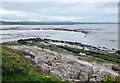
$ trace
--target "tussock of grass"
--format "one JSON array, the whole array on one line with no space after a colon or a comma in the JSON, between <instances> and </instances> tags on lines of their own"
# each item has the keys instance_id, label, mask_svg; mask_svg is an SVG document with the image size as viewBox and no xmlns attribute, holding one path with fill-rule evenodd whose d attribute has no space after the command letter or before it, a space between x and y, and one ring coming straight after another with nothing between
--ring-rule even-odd
<instances>
[{"instance_id":1,"label":"tussock of grass","mask_svg":"<svg viewBox=\"0 0 120 83\"><path fill-rule=\"evenodd\" d=\"M107 76L106 74L101 82L102 83L120 83L120 76L112 77L112 76L108 74Z\"/></svg>"},{"instance_id":2,"label":"tussock of grass","mask_svg":"<svg viewBox=\"0 0 120 83\"><path fill-rule=\"evenodd\" d=\"M2 49L2 69L3 81L42 81L44 83L49 83L49 82L53 83L54 82L52 81L57 82L59 81L60 83L60 79L57 78L52 76L39 74L36 69L36 68L26 62L26 60L19 54L13 50L5 46L3 46Z\"/></svg>"}]
</instances>

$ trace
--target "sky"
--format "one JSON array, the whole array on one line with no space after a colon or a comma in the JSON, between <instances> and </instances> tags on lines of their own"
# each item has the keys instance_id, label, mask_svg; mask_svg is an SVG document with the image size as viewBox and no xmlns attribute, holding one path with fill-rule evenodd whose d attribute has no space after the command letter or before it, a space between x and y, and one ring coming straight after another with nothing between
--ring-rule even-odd
<instances>
[{"instance_id":1,"label":"sky","mask_svg":"<svg viewBox=\"0 0 120 83\"><path fill-rule=\"evenodd\" d=\"M5 1L7 2L2 2L2 7L0 7L0 20L11 21L31 21L48 22L117 22L118 20L118 2L94 2L96 1L90 2L9 2Z\"/></svg>"}]
</instances>

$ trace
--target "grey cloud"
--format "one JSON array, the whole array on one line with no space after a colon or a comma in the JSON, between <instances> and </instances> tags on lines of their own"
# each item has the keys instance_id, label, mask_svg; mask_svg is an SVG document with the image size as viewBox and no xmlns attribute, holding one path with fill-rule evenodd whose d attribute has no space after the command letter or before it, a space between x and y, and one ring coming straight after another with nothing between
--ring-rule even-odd
<instances>
[{"instance_id":1,"label":"grey cloud","mask_svg":"<svg viewBox=\"0 0 120 83\"><path fill-rule=\"evenodd\" d=\"M69 21L67 20L73 21L71 20L76 21L97 21L95 22L100 21L109 21L107 22L112 21L117 22L117 6L118 6L117 2L98 2L92 3L86 2L88 3L82 2L60 2L62 3L58 2L4 2L3 4L3 8L6 9L13 11L27 12L28 15L29 13L29 19L34 19L42 21ZM16 19L20 19L20 17L16 15ZM12 17L11 15L11 19L14 18L15 20L15 17ZM24 18L28 19L28 17L23 17ZM109 19L114 19L112 20ZM22 19L21 17L21 21ZM31 16L32 15L34 16Z\"/></svg>"}]
</instances>

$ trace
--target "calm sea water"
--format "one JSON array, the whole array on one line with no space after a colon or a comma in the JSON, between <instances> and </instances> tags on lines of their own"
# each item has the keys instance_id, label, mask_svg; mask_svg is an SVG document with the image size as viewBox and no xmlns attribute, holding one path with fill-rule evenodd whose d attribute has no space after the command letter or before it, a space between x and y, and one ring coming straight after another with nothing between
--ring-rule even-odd
<instances>
[{"instance_id":1,"label":"calm sea water","mask_svg":"<svg viewBox=\"0 0 120 83\"><path fill-rule=\"evenodd\" d=\"M45 37L49 38L54 39L62 40L75 41L90 45L105 47L110 48L110 49L115 48L117 49L118 47L118 25L116 24L81 24L77 25L27 25L17 26L19 25L15 26L16 25L10 26L1 26L1 28L11 28L15 27L30 28L60 28L77 29L84 29L91 32L91 33L85 36L85 34L80 32L76 32L62 31L46 30L0 30L0 34L2 37L1 41L0 42L11 41L16 40L21 38L38 37Z\"/></svg>"}]
</instances>

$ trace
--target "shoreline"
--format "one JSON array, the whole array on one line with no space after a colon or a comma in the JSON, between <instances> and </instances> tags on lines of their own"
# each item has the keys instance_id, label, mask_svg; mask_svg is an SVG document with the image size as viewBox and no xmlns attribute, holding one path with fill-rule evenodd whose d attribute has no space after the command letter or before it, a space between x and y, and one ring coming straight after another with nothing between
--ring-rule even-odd
<instances>
[{"instance_id":1,"label":"shoreline","mask_svg":"<svg viewBox=\"0 0 120 83\"><path fill-rule=\"evenodd\" d=\"M53 30L62 31L66 31L79 32L86 34L88 34L92 32L90 31L86 31L89 30L100 30L98 29L73 29L59 28L28 28L18 27L15 27L11 28L4 28L0 29L1 30Z\"/></svg>"},{"instance_id":2,"label":"shoreline","mask_svg":"<svg viewBox=\"0 0 120 83\"><path fill-rule=\"evenodd\" d=\"M118 76L118 75L117 71L116 71L117 66L120 62L119 60L120 56L115 54L109 53L108 55L108 51L98 51L97 48L87 45L82 44L77 42L64 41L48 39L44 38L31 38L29 39L19 39L21 40L5 43L1 44L7 46L9 46L8 47L18 51L21 53L24 53L24 57L29 59L33 61L43 70L45 70L49 72L49 74L63 79L65 80L69 80L73 79L75 80L77 79L82 80L86 80L88 79L83 77L89 76L88 73L93 71L91 71L91 68L94 72L94 74L92 74L93 78L91 76L91 80L95 79L94 78L94 75L97 76L97 80L101 80L105 74L109 74L109 73L113 76ZM84 75L79 75L82 76L82 79L76 77L78 73L81 73L77 71L82 71L83 74L84 72ZM89 60L91 61L84 60L87 59L92 59L90 58L94 57L93 61ZM115 66L116 68L112 69L113 66ZM77 48L80 47L82 48ZM59 71L58 69L59 67ZM72 76L72 78L70 77ZM99 57L100 56L102 57ZM108 58L105 58L106 57ZM72 72L72 75L71 74Z\"/></svg>"},{"instance_id":3,"label":"shoreline","mask_svg":"<svg viewBox=\"0 0 120 83\"><path fill-rule=\"evenodd\" d=\"M110 54L108 53L112 54L118 52L116 51L120 51L116 49L111 49L104 47L99 47L101 46L98 47L90 45L83 44L79 42L66 41L62 40L52 39L44 37L39 38L37 37L29 37L25 38L19 38L12 41L4 42L0 43L2 44L6 43L20 41L21 40L25 41L23 40L29 40L34 39L32 40L37 39L41 41L46 41L54 43L56 42L57 43L61 43L65 45L65 44L74 45L77 47L78 46L79 48L80 46L82 50L83 49L95 51L100 52L98 51L105 53L106 53Z\"/></svg>"},{"instance_id":4,"label":"shoreline","mask_svg":"<svg viewBox=\"0 0 120 83\"><path fill-rule=\"evenodd\" d=\"M9 27L9 25L7 28L3 28L5 27L2 28L6 30L1 30L1 33L4 33L0 35L2 39L0 43L8 41L13 41L19 39L17 38L25 39L29 37L33 37L35 38L39 37L40 38L44 37L52 39L62 40L67 41L78 42L82 43L86 45L90 45L98 48L104 49L108 49L113 50L111 49L119 50L117 46L117 42L118 44L116 37L112 39L110 38L113 37L105 34L108 34L106 33L108 32L104 33L101 26L101 28L97 27L99 28L89 28L86 27L82 28L84 27L79 28L79 26L77 27L70 28L72 27L68 28L67 26L62 27L64 26L59 27L61 26L55 27L57 26L52 27L54 26L36 26L38 27L34 26L33 27L27 26L28 27L24 26L20 26L16 27L18 26L11 27L13 26ZM71 38L69 37L69 35L73 35L75 37ZM102 35L102 34L105 35L107 36L103 37ZM11 33L11 29L12 31L14 33ZM30 33L28 33L29 31L30 29ZM34 30L36 31L31 31ZM116 35L115 33L114 35ZM19 33L16 33L17 32Z\"/></svg>"}]
</instances>

